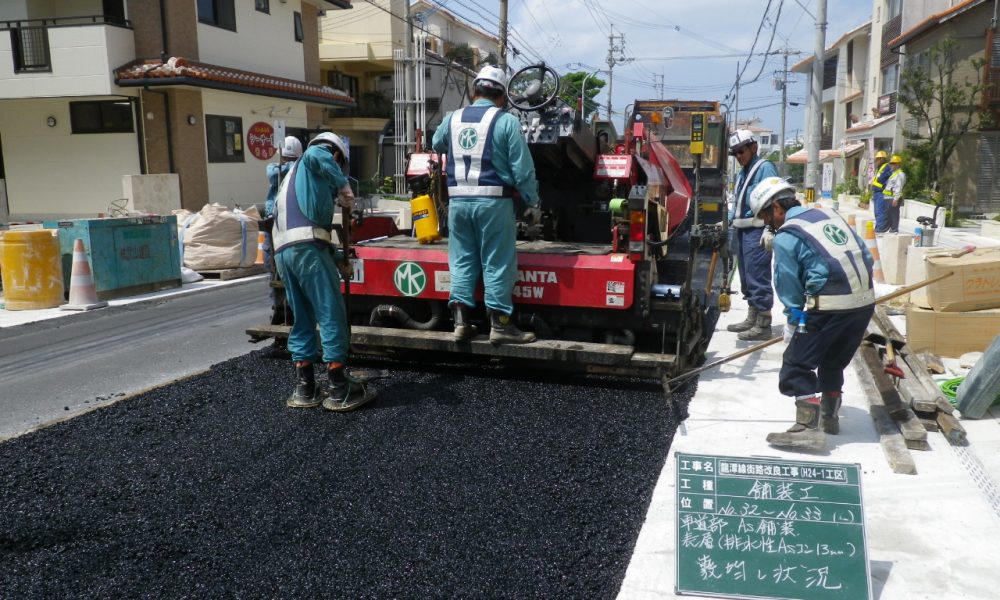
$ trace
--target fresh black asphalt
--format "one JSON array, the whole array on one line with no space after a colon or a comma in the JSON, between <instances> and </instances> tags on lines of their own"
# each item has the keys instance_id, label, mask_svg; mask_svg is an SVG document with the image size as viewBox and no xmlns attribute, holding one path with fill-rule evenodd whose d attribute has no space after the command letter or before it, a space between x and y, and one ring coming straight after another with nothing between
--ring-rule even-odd
<instances>
[{"instance_id":1,"label":"fresh black asphalt","mask_svg":"<svg viewBox=\"0 0 1000 600\"><path fill-rule=\"evenodd\" d=\"M530 376L493 368L390 368L389 377L378 381L379 399L355 413L335 414L318 409L290 410L283 405L294 375L288 362L253 353L214 366L209 372L0 444L0 598L612 598L617 594L677 425L693 390L674 394L669 404L659 386L647 383Z\"/></svg>"}]
</instances>

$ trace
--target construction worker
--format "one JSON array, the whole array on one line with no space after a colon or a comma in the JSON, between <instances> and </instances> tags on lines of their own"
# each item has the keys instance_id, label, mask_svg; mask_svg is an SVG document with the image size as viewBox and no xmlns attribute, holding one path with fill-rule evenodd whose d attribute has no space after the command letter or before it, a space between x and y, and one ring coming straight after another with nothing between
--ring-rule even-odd
<instances>
[{"instance_id":1,"label":"construction worker","mask_svg":"<svg viewBox=\"0 0 1000 600\"><path fill-rule=\"evenodd\" d=\"M825 434L839 434L839 410L842 399L843 372L860 344L874 311L873 260L863 241L836 211L820 208L808 209L799 205L793 186L776 177L763 180L754 191L750 203L754 214L777 232L773 241L775 289L789 319L784 328L784 337L787 343L779 376L779 392L796 400L796 423L785 432L768 434L767 441L773 446L819 450L825 448Z\"/></svg>"},{"instance_id":2,"label":"construction worker","mask_svg":"<svg viewBox=\"0 0 1000 600\"><path fill-rule=\"evenodd\" d=\"M277 163L267 163L265 170L269 186L266 198L264 216L268 218L272 214L276 196L281 182L294 161L301 157L303 151L301 141L293 136L285 136Z\"/></svg>"},{"instance_id":3,"label":"construction worker","mask_svg":"<svg viewBox=\"0 0 1000 600\"><path fill-rule=\"evenodd\" d=\"M736 192L730 212L730 220L735 233L735 250L742 293L748 304L748 313L745 321L727 326L728 331L739 332L739 340L765 340L771 337L771 310L773 306L773 292L771 284L771 271L770 234L765 232L764 223L752 215L749 198L760 181L769 177L777 177L777 170L772 163L757 156L758 144L752 133L746 129L734 132L729 140L730 154L735 157L741 168L736 181Z\"/></svg>"},{"instance_id":4,"label":"construction worker","mask_svg":"<svg viewBox=\"0 0 1000 600\"><path fill-rule=\"evenodd\" d=\"M375 395L363 382L354 379L345 370L349 345L349 332L346 309L340 290L341 280L336 266L331 234L335 203L349 209L353 207L354 197L345 174L349 159L349 148L337 134L323 132L311 141L300 159L295 162L282 184L276 197L274 236L276 261L295 320L289 334L287 345L296 369L297 384L286 405L293 408L309 408L322 404L324 408L334 411L352 410L370 401ZM316 385L313 364L320 355L316 342L317 323L321 345L321 359L326 364L328 386L325 393Z\"/></svg>"},{"instance_id":5,"label":"construction worker","mask_svg":"<svg viewBox=\"0 0 1000 600\"><path fill-rule=\"evenodd\" d=\"M900 213L900 207L902 200L902 192L906 182L906 176L901 167L902 163L902 158L898 155L893 155L889 162L890 173L883 192L884 200L884 212L886 223L886 231L894 233L898 232Z\"/></svg>"},{"instance_id":6,"label":"construction worker","mask_svg":"<svg viewBox=\"0 0 1000 600\"><path fill-rule=\"evenodd\" d=\"M871 181L870 186L872 194L872 205L875 218L875 231L880 233L888 230L885 211L885 200L883 195L884 189L892 170L888 167L888 155L883 149L875 153L875 173Z\"/></svg>"},{"instance_id":7,"label":"construction worker","mask_svg":"<svg viewBox=\"0 0 1000 600\"><path fill-rule=\"evenodd\" d=\"M454 336L459 342L475 337L476 330L469 320L470 311L476 304L474 294L480 274L484 282L484 297L491 328L489 339L493 344L520 344L535 341L535 334L518 330L511 317L513 312L512 293L517 273L515 245L516 223L513 193L517 191L528 208L524 216L530 222L539 219L539 200L533 160L523 136L519 120L501 109L506 103L507 76L503 70L494 66L485 66L473 81L473 103L445 117L433 136L433 150L447 155L450 292L449 303L455 323Z\"/></svg>"}]
</instances>

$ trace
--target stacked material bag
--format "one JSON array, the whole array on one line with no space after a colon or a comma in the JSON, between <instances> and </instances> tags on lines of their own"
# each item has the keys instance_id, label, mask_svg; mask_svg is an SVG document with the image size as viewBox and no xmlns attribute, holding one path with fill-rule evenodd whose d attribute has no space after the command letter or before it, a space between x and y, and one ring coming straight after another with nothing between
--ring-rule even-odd
<instances>
[{"instance_id":1,"label":"stacked material bag","mask_svg":"<svg viewBox=\"0 0 1000 600\"><path fill-rule=\"evenodd\" d=\"M197 214L186 210L174 210L178 220L178 238L185 266L197 271L219 270L253 266L257 255L258 223L260 217L256 209L252 207L246 210L232 209L220 204L206 204Z\"/></svg>"}]
</instances>

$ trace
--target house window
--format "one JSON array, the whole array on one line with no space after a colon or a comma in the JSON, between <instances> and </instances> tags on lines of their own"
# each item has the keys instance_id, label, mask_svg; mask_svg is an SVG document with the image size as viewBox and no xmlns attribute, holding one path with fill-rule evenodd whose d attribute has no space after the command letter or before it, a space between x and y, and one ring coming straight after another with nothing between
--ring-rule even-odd
<instances>
[{"instance_id":1,"label":"house window","mask_svg":"<svg viewBox=\"0 0 1000 600\"><path fill-rule=\"evenodd\" d=\"M882 72L882 94L887 94L896 92L898 88L899 68L899 64L898 62L886 67Z\"/></svg>"},{"instance_id":2,"label":"house window","mask_svg":"<svg viewBox=\"0 0 1000 600\"><path fill-rule=\"evenodd\" d=\"M127 101L77 101L70 103L70 114L71 130L73 134L128 133L134 132L134 123L131 103Z\"/></svg>"},{"instance_id":3,"label":"house window","mask_svg":"<svg viewBox=\"0 0 1000 600\"><path fill-rule=\"evenodd\" d=\"M846 50L846 70L848 75L853 74L854 50L854 41L852 40L848 42Z\"/></svg>"},{"instance_id":4,"label":"house window","mask_svg":"<svg viewBox=\"0 0 1000 600\"><path fill-rule=\"evenodd\" d=\"M900 15L902 7L902 0L888 0L887 5L887 20L894 18Z\"/></svg>"},{"instance_id":5,"label":"house window","mask_svg":"<svg viewBox=\"0 0 1000 600\"><path fill-rule=\"evenodd\" d=\"M260 12L270 14L269 4L269 0L255 0L255 9Z\"/></svg>"},{"instance_id":6,"label":"house window","mask_svg":"<svg viewBox=\"0 0 1000 600\"><path fill-rule=\"evenodd\" d=\"M837 84L837 64L838 60L837 56L824 60L823 81L823 88L824 90L832 88Z\"/></svg>"},{"instance_id":7,"label":"house window","mask_svg":"<svg viewBox=\"0 0 1000 600\"><path fill-rule=\"evenodd\" d=\"M1000 135L993 133L981 135L979 150L979 167L976 197L976 212L1000 212Z\"/></svg>"},{"instance_id":8,"label":"house window","mask_svg":"<svg viewBox=\"0 0 1000 600\"><path fill-rule=\"evenodd\" d=\"M302 42L304 37L304 31L302 19L302 16L300 12L294 12L293 20L294 30L294 37L296 42Z\"/></svg>"},{"instance_id":9,"label":"house window","mask_svg":"<svg viewBox=\"0 0 1000 600\"><path fill-rule=\"evenodd\" d=\"M30 72L51 72L50 53L48 35L48 29L44 27L10 28L11 46L14 62L14 69L15 73Z\"/></svg>"},{"instance_id":10,"label":"house window","mask_svg":"<svg viewBox=\"0 0 1000 600\"><path fill-rule=\"evenodd\" d=\"M358 98L358 77L347 75L337 71L331 71L327 73L327 85L331 87L345 92L352 98Z\"/></svg>"},{"instance_id":11,"label":"house window","mask_svg":"<svg viewBox=\"0 0 1000 600\"><path fill-rule=\"evenodd\" d=\"M198 22L234 31L236 31L236 26L234 0L197 0L198 18Z\"/></svg>"},{"instance_id":12,"label":"house window","mask_svg":"<svg viewBox=\"0 0 1000 600\"><path fill-rule=\"evenodd\" d=\"M238 117L211 115L205 115L205 121L208 156L208 161L216 163L229 163L244 162L242 118Z\"/></svg>"}]
</instances>

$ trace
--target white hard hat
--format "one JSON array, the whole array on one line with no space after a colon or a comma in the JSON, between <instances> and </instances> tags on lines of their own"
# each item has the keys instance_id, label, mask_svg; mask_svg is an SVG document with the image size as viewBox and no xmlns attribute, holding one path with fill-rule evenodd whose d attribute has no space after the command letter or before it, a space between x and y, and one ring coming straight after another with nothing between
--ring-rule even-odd
<instances>
[{"instance_id":1,"label":"white hard hat","mask_svg":"<svg viewBox=\"0 0 1000 600\"><path fill-rule=\"evenodd\" d=\"M729 139L729 143L730 153L743 146L756 142L753 133L751 131L744 129L739 129L732 134Z\"/></svg>"},{"instance_id":2,"label":"white hard hat","mask_svg":"<svg viewBox=\"0 0 1000 600\"><path fill-rule=\"evenodd\" d=\"M775 201L781 198L795 198L795 190L794 186L784 179L780 177L769 177L759 182L753 190L749 200L750 208L755 218L760 218L760 213Z\"/></svg>"},{"instance_id":3,"label":"white hard hat","mask_svg":"<svg viewBox=\"0 0 1000 600\"><path fill-rule=\"evenodd\" d=\"M487 65L480 70L473 82L474 86L481 82L490 82L499 86L503 89L506 89L508 80L505 71L498 67L491 65Z\"/></svg>"},{"instance_id":4,"label":"white hard hat","mask_svg":"<svg viewBox=\"0 0 1000 600\"><path fill-rule=\"evenodd\" d=\"M323 132L319 134L309 142L308 146L321 145L327 145L340 151L344 157L345 162L349 163L349 148L340 136L331 132Z\"/></svg>"},{"instance_id":5,"label":"white hard hat","mask_svg":"<svg viewBox=\"0 0 1000 600\"><path fill-rule=\"evenodd\" d=\"M285 158L293 158L291 159L299 158L303 153L302 145L299 139L293 136L286 136L281 149L281 156Z\"/></svg>"}]
</instances>

